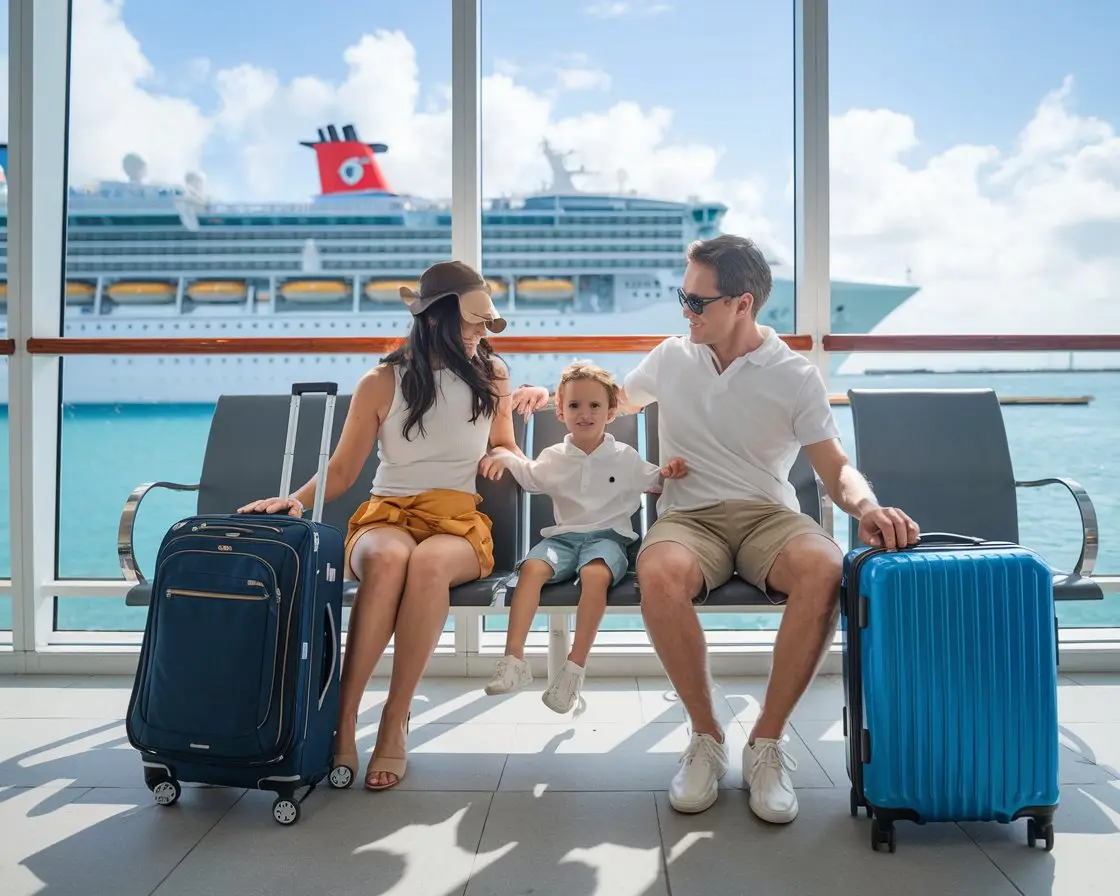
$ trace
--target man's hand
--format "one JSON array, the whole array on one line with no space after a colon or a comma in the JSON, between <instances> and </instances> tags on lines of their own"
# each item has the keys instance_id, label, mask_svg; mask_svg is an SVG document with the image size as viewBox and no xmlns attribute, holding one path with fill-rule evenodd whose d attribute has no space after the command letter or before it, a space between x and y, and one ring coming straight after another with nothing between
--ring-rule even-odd
<instances>
[{"instance_id":1,"label":"man's hand","mask_svg":"<svg viewBox=\"0 0 1120 896\"><path fill-rule=\"evenodd\" d=\"M502 459L503 452L500 450L493 450L482 458L479 464L479 474L490 480L499 480L505 471L505 466Z\"/></svg>"},{"instance_id":2,"label":"man's hand","mask_svg":"<svg viewBox=\"0 0 1120 896\"><path fill-rule=\"evenodd\" d=\"M858 529L858 535L861 541L874 547L884 547L892 551L905 546L916 544L919 539L919 527L908 515L898 508L890 507L880 507L870 510L861 517Z\"/></svg>"},{"instance_id":3,"label":"man's hand","mask_svg":"<svg viewBox=\"0 0 1120 896\"><path fill-rule=\"evenodd\" d=\"M549 390L545 387L521 385L511 393L512 406L515 411L527 419L536 411L546 406L550 398Z\"/></svg>"},{"instance_id":4,"label":"man's hand","mask_svg":"<svg viewBox=\"0 0 1120 896\"><path fill-rule=\"evenodd\" d=\"M660 469L661 476L665 479L674 479L684 477L688 472L687 465L684 459L679 457L672 457Z\"/></svg>"}]
</instances>

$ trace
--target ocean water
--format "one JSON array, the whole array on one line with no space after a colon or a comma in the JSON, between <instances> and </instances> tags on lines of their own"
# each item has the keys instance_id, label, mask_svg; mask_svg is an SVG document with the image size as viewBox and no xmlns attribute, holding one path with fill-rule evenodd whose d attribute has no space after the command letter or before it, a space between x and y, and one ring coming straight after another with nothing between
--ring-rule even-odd
<instances>
[{"instance_id":1,"label":"ocean water","mask_svg":"<svg viewBox=\"0 0 1120 896\"><path fill-rule=\"evenodd\" d=\"M116 555L116 532L121 509L131 489L143 482L159 479L188 483L197 481L213 407L201 405L64 406L62 417L58 573L63 578L120 578ZM920 374L832 376L829 391L838 395L853 387L992 387L1001 395L1093 396L1090 404L1078 406L1003 406L1017 479L1070 476L1086 487L1095 504L1101 529L1097 572L1120 574L1120 456L1115 443L1120 427L1120 372L1072 372L1007 374ZM1080 523L1076 505L1062 488L1020 490L1021 541L1059 568L1069 568L1080 550ZM123 599L59 598L56 602L56 625L61 630L142 630L146 611L123 606ZM193 512L193 495L154 491L146 497L138 523L137 553L143 569L151 570L162 535L174 521ZM0 409L0 452L0 577L10 576L7 408ZM1120 626L1120 598L1113 596L1095 604L1062 606L1059 613L1063 626ZM778 621L773 613L744 616L704 616L709 628L770 628ZM846 445L852 446L852 423L848 408L833 408ZM609 628L640 628L640 617L608 617ZM10 597L0 598L0 628L11 628ZM847 518L837 512L836 533L842 544L847 544ZM489 620L487 629L500 630L505 620Z\"/></svg>"}]
</instances>

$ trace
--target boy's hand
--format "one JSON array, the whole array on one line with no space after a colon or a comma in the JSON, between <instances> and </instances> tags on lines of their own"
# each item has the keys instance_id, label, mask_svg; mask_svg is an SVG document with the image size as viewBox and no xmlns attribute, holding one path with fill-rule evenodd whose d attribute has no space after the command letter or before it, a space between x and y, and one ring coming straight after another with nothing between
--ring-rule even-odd
<instances>
[{"instance_id":1,"label":"boy's hand","mask_svg":"<svg viewBox=\"0 0 1120 896\"><path fill-rule=\"evenodd\" d=\"M503 452L495 449L482 458L479 464L479 474L490 480L499 480L505 471L505 467L502 461L502 456Z\"/></svg>"},{"instance_id":2,"label":"boy's hand","mask_svg":"<svg viewBox=\"0 0 1120 896\"><path fill-rule=\"evenodd\" d=\"M686 463L684 459L679 457L673 457L668 460L666 464L662 466L660 471L663 478L668 479L683 478L688 472Z\"/></svg>"}]
</instances>

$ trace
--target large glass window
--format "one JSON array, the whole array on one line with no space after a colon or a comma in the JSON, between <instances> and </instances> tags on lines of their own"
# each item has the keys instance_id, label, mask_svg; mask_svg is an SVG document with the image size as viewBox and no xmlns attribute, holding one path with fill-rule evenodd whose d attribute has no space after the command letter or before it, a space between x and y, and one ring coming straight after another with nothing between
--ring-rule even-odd
<instances>
[{"instance_id":1,"label":"large glass window","mask_svg":"<svg viewBox=\"0 0 1120 896\"><path fill-rule=\"evenodd\" d=\"M10 469L8 361L6 357L0 357L0 579L11 579L10 499ZM7 323L8 291L7 236L8 232L7 193L9 123L7 111L9 84L4 78L5 89L0 97L5 114L0 115L0 340L10 338ZM0 631L10 631L12 627L12 598L8 592L0 595ZM8 2L0 0L0 45L6 49L9 43ZM7 54L5 50L4 57L6 69Z\"/></svg>"},{"instance_id":2,"label":"large glass window","mask_svg":"<svg viewBox=\"0 0 1120 896\"><path fill-rule=\"evenodd\" d=\"M680 5L640 3L543 4L529 15L523 3L487 0L482 5L482 116L483 262L508 308L511 334L531 336L676 334L684 325L677 297L689 241L728 232L754 237L773 261L775 286L762 318L781 332L794 333L792 156L793 152L793 3L785 2ZM518 381L550 382L573 353L514 357ZM631 361L606 354L594 359L607 366Z\"/></svg>"},{"instance_id":3,"label":"large glass window","mask_svg":"<svg viewBox=\"0 0 1120 896\"><path fill-rule=\"evenodd\" d=\"M327 9L298 3L235 0L201 14L192 6L92 1L74 4L71 71L69 192L64 337L114 337L393 336L405 333L410 320L398 290L451 251L451 15L445 0L391 6L349 3ZM196 357L150 356L67 357L63 364L58 572L61 577L119 577L115 532L125 500L134 486L155 479L197 482L215 401L220 394L286 392L292 380L335 380L347 392L376 358L329 355ZM59 598L56 624L63 629L136 629L143 626L143 611L126 609L119 598ZM194 494L153 493L144 501L137 528L141 567L149 571L160 539L171 522L194 509Z\"/></svg>"},{"instance_id":4,"label":"large glass window","mask_svg":"<svg viewBox=\"0 0 1120 896\"><path fill-rule=\"evenodd\" d=\"M932 7L898 7L859 0L829 6L832 300L846 311L832 319L837 334L1120 334L1120 227L1120 145L1115 132L1120 119L1112 45L1120 18L1094 4L1092 16L1042 4L1025 17L1009 4L968 5L958 0ZM1068 476L1084 484L1095 503L1100 523L1099 574L1120 573L1120 511L1115 434L1120 423L1120 352L874 353L831 356L833 393L853 387L987 387L1006 397L1085 400L1003 408L1017 478ZM1021 540L1059 568L1068 568L1081 545L1076 506L1053 489L1020 490ZM1062 624L1120 625L1120 601L1109 597L1104 604L1063 606ZM878 284L862 291L841 285L856 281ZM840 414L850 433L850 415Z\"/></svg>"}]
</instances>

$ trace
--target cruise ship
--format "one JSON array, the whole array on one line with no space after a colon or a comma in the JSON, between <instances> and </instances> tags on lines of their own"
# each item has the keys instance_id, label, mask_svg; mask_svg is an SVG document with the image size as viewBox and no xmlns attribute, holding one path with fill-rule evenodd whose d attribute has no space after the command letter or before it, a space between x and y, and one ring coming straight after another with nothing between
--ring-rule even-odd
<instances>
[{"instance_id":1,"label":"cruise ship","mask_svg":"<svg viewBox=\"0 0 1120 896\"><path fill-rule=\"evenodd\" d=\"M181 185L147 184L145 162L133 153L122 159L125 179L69 189L64 335L79 338L404 336L412 321L398 293L432 263L451 256L451 211L449 203L394 192L377 160L389 147L361 141L353 125L328 126L305 145L318 164L320 194L305 203L227 204L208 197L203 175L188 172ZM626 192L602 193L579 190L565 153L541 143L552 172L551 184L526 197L490 199L483 210L483 272L493 285L495 301L509 322L504 335L671 335L684 331L677 296L688 242L718 234L728 207L717 201L667 201ZM223 392L280 392L294 379L311 379L353 384L375 359L365 355L234 356L85 356L64 362L63 399L67 404L212 403ZM866 333L917 290L915 285L831 282L833 332ZM760 320L781 332L793 331L794 287L792 271L774 258L774 290ZM515 380L552 384L571 355L515 355L508 357ZM621 376L635 361L631 356L591 356ZM0 278L7 276L6 253L0 261ZM7 280L1 280L0 302L6 302ZM5 368L0 393L7 395ZM6 195L3 222L6 249Z\"/></svg>"}]
</instances>

